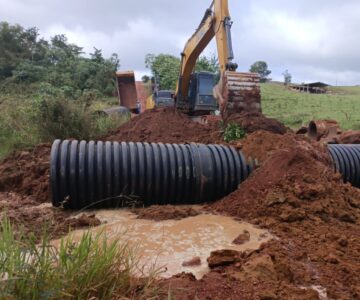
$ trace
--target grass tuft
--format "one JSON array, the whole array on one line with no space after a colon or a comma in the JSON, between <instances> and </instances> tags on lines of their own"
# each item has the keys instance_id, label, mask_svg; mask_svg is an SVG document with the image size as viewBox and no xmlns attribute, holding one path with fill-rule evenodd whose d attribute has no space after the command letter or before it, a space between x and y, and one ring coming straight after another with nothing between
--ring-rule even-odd
<instances>
[{"instance_id":1,"label":"grass tuft","mask_svg":"<svg viewBox=\"0 0 360 300\"><path fill-rule=\"evenodd\" d=\"M75 242L71 235L61 240L59 247L53 247L46 234L38 245L33 237L15 233L9 219L5 217L0 224L0 299L117 299L136 298L140 299L150 298L154 292L151 288L154 277L150 277L140 280L135 280L133 276L137 269L139 262L134 250L126 244L118 240L109 241L103 233L95 234L85 233L79 241Z\"/></svg>"},{"instance_id":2,"label":"grass tuft","mask_svg":"<svg viewBox=\"0 0 360 300\"><path fill-rule=\"evenodd\" d=\"M239 140L245 137L246 134L245 131L239 124L235 123L231 123L227 125L224 131L224 140L225 142L229 142Z\"/></svg>"}]
</instances>

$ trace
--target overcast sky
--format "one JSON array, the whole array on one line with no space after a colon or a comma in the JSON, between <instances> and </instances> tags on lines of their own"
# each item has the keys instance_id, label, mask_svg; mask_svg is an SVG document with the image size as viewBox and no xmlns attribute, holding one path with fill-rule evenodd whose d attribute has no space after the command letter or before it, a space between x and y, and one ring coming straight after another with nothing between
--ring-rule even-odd
<instances>
[{"instance_id":1,"label":"overcast sky","mask_svg":"<svg viewBox=\"0 0 360 300\"><path fill-rule=\"evenodd\" d=\"M232 33L236 61L239 65L239 71L247 71L254 61L265 60L273 72L270 76L275 80L283 80L282 74L287 68L292 75L294 82L322 81L335 85L349 85L360 84L360 0L229 0L232 19L234 23ZM139 77L147 72L144 63L144 58L147 53L167 53L179 56L186 41L195 30L211 0L104 0L100 1L90 0L0 0L0 21L7 21L11 23L18 23L26 27L38 26L41 35L47 38L56 34L65 33L71 42L83 47L85 52L92 52L94 46L102 50L107 57L114 52L119 55L121 62L121 69L137 70ZM207 54L217 52L213 42L206 50Z\"/></svg>"}]
</instances>

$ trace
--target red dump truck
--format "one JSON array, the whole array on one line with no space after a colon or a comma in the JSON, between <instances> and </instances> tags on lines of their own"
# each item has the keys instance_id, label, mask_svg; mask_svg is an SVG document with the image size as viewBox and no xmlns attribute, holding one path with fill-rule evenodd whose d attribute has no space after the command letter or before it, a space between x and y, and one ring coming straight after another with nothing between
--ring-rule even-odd
<instances>
[{"instance_id":1,"label":"red dump truck","mask_svg":"<svg viewBox=\"0 0 360 300\"><path fill-rule=\"evenodd\" d=\"M128 108L131 112L135 113L139 113L146 109L146 100L151 94L151 89L141 82L137 82L135 79L135 75L133 71L121 71L116 73L119 102L120 106Z\"/></svg>"},{"instance_id":2,"label":"red dump truck","mask_svg":"<svg viewBox=\"0 0 360 300\"><path fill-rule=\"evenodd\" d=\"M133 71L122 71L116 73L118 93L120 106L127 107L131 112L138 113L139 111L138 99L135 80L135 75Z\"/></svg>"}]
</instances>

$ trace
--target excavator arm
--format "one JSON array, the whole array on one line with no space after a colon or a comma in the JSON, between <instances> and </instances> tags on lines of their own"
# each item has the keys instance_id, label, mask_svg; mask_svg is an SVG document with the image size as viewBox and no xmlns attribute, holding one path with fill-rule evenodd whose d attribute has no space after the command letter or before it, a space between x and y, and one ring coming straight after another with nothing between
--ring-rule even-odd
<instances>
[{"instance_id":1,"label":"excavator arm","mask_svg":"<svg viewBox=\"0 0 360 300\"><path fill-rule=\"evenodd\" d=\"M216 38L217 50L221 76L220 81L214 89L214 96L218 103L223 114L231 112L235 109L237 112L242 109L260 111L260 100L259 77L257 74L249 73L236 73L237 64L233 63L234 56L232 47L231 28L232 23L228 6L228 0L213 0L211 6L206 10L205 14L196 31L187 42L181 55L181 65L179 78L175 94L175 98L177 102L177 106L189 111L189 89L191 76L194 71L197 60L202 52L214 37ZM254 100L250 100L251 103L241 103L243 99L243 95L245 90L252 93ZM250 102L247 98L245 102Z\"/></svg>"}]
</instances>

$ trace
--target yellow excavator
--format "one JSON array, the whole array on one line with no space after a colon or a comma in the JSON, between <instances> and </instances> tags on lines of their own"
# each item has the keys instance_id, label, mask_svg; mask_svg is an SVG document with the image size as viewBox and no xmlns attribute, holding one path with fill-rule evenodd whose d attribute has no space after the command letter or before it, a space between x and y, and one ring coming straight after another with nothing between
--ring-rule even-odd
<instances>
[{"instance_id":1,"label":"yellow excavator","mask_svg":"<svg viewBox=\"0 0 360 300\"><path fill-rule=\"evenodd\" d=\"M237 64L233 62L234 58L232 43L231 32L232 21L229 13L228 0L214 0L206 11L204 16L199 26L196 31L187 42L181 56L181 68L176 90L174 96L177 108L191 115L203 115L219 109L224 119L233 113L250 112L261 112L260 79L259 75L254 73L242 73L236 72ZM216 38L219 65L220 69L220 81L216 84L216 75L208 72L194 72L196 62L202 52L214 37Z\"/></svg>"}]
</instances>

